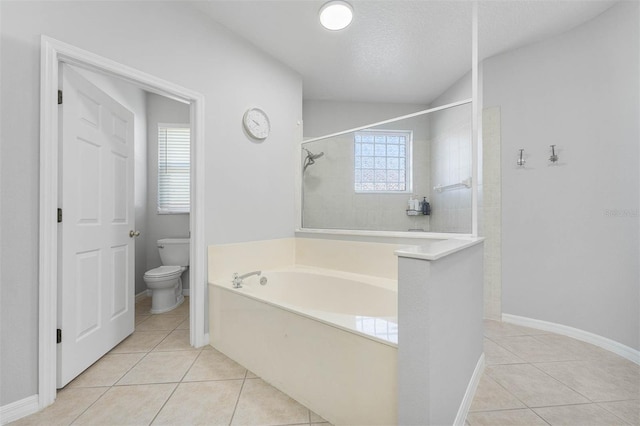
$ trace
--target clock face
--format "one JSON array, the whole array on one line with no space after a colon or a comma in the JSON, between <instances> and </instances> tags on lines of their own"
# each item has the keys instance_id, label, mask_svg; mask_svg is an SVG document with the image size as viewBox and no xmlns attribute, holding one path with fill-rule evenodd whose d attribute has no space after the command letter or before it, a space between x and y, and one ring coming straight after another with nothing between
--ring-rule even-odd
<instances>
[{"instance_id":1,"label":"clock face","mask_svg":"<svg viewBox=\"0 0 640 426\"><path fill-rule=\"evenodd\" d=\"M243 118L243 122L246 132L252 137L259 140L263 140L268 137L270 130L270 123L268 117L265 112L257 108L251 108L246 111Z\"/></svg>"}]
</instances>

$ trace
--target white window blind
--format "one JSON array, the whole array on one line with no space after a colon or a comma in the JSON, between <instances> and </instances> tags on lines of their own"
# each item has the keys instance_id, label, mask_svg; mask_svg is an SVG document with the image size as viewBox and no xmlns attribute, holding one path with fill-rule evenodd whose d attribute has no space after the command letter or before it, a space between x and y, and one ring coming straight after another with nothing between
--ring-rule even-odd
<instances>
[{"instance_id":1,"label":"white window blind","mask_svg":"<svg viewBox=\"0 0 640 426\"><path fill-rule=\"evenodd\" d=\"M163 214L190 213L190 125L176 124L158 124L158 213Z\"/></svg>"}]
</instances>

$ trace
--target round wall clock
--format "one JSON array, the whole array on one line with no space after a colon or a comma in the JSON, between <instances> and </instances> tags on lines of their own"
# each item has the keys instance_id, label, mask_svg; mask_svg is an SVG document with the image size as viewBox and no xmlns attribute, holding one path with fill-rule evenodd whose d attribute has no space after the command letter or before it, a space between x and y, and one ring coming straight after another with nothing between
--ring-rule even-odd
<instances>
[{"instance_id":1,"label":"round wall clock","mask_svg":"<svg viewBox=\"0 0 640 426\"><path fill-rule=\"evenodd\" d=\"M245 113L243 117L243 125L248 134L253 138L259 140L263 140L267 138L270 132L270 122L266 113L262 110L258 108L250 108Z\"/></svg>"}]
</instances>

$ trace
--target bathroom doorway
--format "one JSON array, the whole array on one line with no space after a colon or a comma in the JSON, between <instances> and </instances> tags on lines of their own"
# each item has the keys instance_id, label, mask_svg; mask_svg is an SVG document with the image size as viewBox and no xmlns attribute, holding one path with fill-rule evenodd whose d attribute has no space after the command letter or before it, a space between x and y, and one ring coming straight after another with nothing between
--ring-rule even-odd
<instances>
[{"instance_id":1,"label":"bathroom doorway","mask_svg":"<svg viewBox=\"0 0 640 426\"><path fill-rule=\"evenodd\" d=\"M56 338L59 282L58 269L59 243L57 212L62 188L59 181L59 121L57 94L60 64L67 64L131 83L146 91L187 103L189 107L192 146L191 155L191 213L188 226L191 232L190 261L190 344L198 348L209 342L205 329L205 310L206 256L204 241L204 158L202 154L204 145L204 99L202 95L145 73L50 38L43 35L42 42L41 83L40 208L39 328L39 404L41 409L54 402L56 394L56 366L58 356Z\"/></svg>"},{"instance_id":2,"label":"bathroom doorway","mask_svg":"<svg viewBox=\"0 0 640 426\"><path fill-rule=\"evenodd\" d=\"M64 219L59 224L61 249L59 255L58 327L63 335L58 344L57 387L61 388L123 340L134 331L134 302L151 296L145 279L146 273L162 265L157 241L166 238L189 238L190 199L189 194L190 160L190 104L145 91L132 84L63 63L60 70L62 85L63 101L60 105L60 179L61 207ZM183 272L179 287L180 296L189 296L189 268ZM182 303L183 298L176 297L175 303Z\"/></svg>"}]
</instances>

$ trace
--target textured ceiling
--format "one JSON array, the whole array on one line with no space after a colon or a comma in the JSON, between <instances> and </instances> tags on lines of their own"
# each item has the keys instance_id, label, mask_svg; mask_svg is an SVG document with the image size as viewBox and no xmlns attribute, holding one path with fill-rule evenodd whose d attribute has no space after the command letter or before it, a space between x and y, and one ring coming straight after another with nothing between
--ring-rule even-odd
<instances>
[{"instance_id":1,"label":"textured ceiling","mask_svg":"<svg viewBox=\"0 0 640 426\"><path fill-rule=\"evenodd\" d=\"M304 99L377 102L418 103L427 104L471 69L471 1L397 0L350 0L354 10L354 20L347 29L336 32L325 31L318 22L318 11L325 0L213 0L193 4L202 12L300 73L304 79ZM613 5L615 1L574 0L570 1L512 0L508 1L480 1L479 6L479 41L481 57L487 57L559 34L591 19Z\"/></svg>"}]
</instances>

